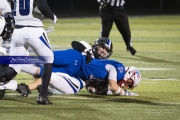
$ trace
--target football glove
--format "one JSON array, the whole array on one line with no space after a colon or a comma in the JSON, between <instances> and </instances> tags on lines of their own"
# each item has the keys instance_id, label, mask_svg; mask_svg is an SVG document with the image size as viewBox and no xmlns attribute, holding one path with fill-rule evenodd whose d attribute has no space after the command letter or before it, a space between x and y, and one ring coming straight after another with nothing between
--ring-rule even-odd
<instances>
[{"instance_id":1,"label":"football glove","mask_svg":"<svg viewBox=\"0 0 180 120\"><path fill-rule=\"evenodd\" d=\"M52 26L51 26L46 29L45 30L47 34L54 31L54 27Z\"/></svg>"},{"instance_id":2,"label":"football glove","mask_svg":"<svg viewBox=\"0 0 180 120\"><path fill-rule=\"evenodd\" d=\"M15 23L14 18L11 12L7 12L2 15L5 19L6 23L4 30L1 35L3 40L9 42L10 43L11 42L12 34L14 30Z\"/></svg>"},{"instance_id":3,"label":"football glove","mask_svg":"<svg viewBox=\"0 0 180 120\"><path fill-rule=\"evenodd\" d=\"M57 20L58 20L56 16L57 15L54 15L54 19L50 21L53 21L50 23L55 24L56 24Z\"/></svg>"},{"instance_id":4,"label":"football glove","mask_svg":"<svg viewBox=\"0 0 180 120\"><path fill-rule=\"evenodd\" d=\"M125 91L125 95L128 96L139 96L139 94L131 92L128 92L126 89Z\"/></svg>"},{"instance_id":5,"label":"football glove","mask_svg":"<svg viewBox=\"0 0 180 120\"><path fill-rule=\"evenodd\" d=\"M107 0L97 0L100 6L104 7L107 6Z\"/></svg>"}]
</instances>

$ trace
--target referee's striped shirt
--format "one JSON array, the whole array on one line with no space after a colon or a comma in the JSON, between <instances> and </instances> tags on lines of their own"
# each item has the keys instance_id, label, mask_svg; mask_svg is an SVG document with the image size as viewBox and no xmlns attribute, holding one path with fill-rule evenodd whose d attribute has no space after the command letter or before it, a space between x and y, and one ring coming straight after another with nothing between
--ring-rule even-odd
<instances>
[{"instance_id":1,"label":"referee's striped shirt","mask_svg":"<svg viewBox=\"0 0 180 120\"><path fill-rule=\"evenodd\" d=\"M99 3L103 1L105 1L109 6L116 7L122 6L126 3L125 2L124 0L97 0Z\"/></svg>"}]
</instances>

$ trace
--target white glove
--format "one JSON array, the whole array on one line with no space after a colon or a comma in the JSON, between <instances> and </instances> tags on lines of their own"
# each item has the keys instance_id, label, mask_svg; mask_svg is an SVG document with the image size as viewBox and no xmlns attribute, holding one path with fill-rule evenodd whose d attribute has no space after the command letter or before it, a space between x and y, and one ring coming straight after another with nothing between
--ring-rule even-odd
<instances>
[{"instance_id":1,"label":"white glove","mask_svg":"<svg viewBox=\"0 0 180 120\"><path fill-rule=\"evenodd\" d=\"M125 94L127 96L138 96L140 95L132 92L128 92L126 89Z\"/></svg>"},{"instance_id":2,"label":"white glove","mask_svg":"<svg viewBox=\"0 0 180 120\"><path fill-rule=\"evenodd\" d=\"M54 16L54 20L50 20L52 21L52 24L56 24L57 19L58 20L55 14Z\"/></svg>"},{"instance_id":3,"label":"white glove","mask_svg":"<svg viewBox=\"0 0 180 120\"><path fill-rule=\"evenodd\" d=\"M11 43L7 41L2 41L1 46L7 49L10 49Z\"/></svg>"},{"instance_id":4,"label":"white glove","mask_svg":"<svg viewBox=\"0 0 180 120\"><path fill-rule=\"evenodd\" d=\"M114 93L109 89L108 88L107 95L112 95Z\"/></svg>"},{"instance_id":5,"label":"white glove","mask_svg":"<svg viewBox=\"0 0 180 120\"><path fill-rule=\"evenodd\" d=\"M51 26L46 29L45 30L47 34L53 31L54 31L54 27L52 26Z\"/></svg>"}]
</instances>

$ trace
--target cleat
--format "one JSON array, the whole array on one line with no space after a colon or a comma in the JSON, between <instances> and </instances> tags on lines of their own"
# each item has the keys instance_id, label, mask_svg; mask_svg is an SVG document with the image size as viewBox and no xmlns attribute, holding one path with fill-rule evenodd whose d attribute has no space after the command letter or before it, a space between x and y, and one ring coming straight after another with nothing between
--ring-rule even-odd
<instances>
[{"instance_id":1,"label":"cleat","mask_svg":"<svg viewBox=\"0 0 180 120\"><path fill-rule=\"evenodd\" d=\"M31 94L30 90L28 86L29 85L24 84L26 83L20 83L22 84L18 84L17 87L16 91L20 93L22 97L26 97L30 94Z\"/></svg>"},{"instance_id":2,"label":"cleat","mask_svg":"<svg viewBox=\"0 0 180 120\"><path fill-rule=\"evenodd\" d=\"M53 92L49 89L48 88L46 96L47 95L48 96L52 96L53 94ZM43 85L38 85L37 88L38 93L40 93L42 86Z\"/></svg>"},{"instance_id":3,"label":"cleat","mask_svg":"<svg viewBox=\"0 0 180 120\"><path fill-rule=\"evenodd\" d=\"M137 53L135 49L132 47L131 47L127 50L130 51L132 55L135 55Z\"/></svg>"},{"instance_id":4,"label":"cleat","mask_svg":"<svg viewBox=\"0 0 180 120\"><path fill-rule=\"evenodd\" d=\"M0 99L2 99L3 98L5 94L5 90L0 90Z\"/></svg>"},{"instance_id":5,"label":"cleat","mask_svg":"<svg viewBox=\"0 0 180 120\"><path fill-rule=\"evenodd\" d=\"M49 105L53 103L49 101L47 97L43 97L39 95L38 100L37 98L36 104L41 105Z\"/></svg>"}]
</instances>

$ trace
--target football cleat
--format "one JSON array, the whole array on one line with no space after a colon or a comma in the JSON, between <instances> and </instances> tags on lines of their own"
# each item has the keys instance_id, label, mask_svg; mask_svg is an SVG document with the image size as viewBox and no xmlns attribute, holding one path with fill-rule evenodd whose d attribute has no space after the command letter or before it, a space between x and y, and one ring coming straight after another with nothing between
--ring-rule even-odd
<instances>
[{"instance_id":1,"label":"football cleat","mask_svg":"<svg viewBox=\"0 0 180 120\"><path fill-rule=\"evenodd\" d=\"M5 90L0 90L0 98L1 100L4 96L5 92Z\"/></svg>"},{"instance_id":2,"label":"football cleat","mask_svg":"<svg viewBox=\"0 0 180 120\"><path fill-rule=\"evenodd\" d=\"M42 97L40 94L37 99L36 104L41 105L49 105L53 103L49 101L47 97Z\"/></svg>"},{"instance_id":3,"label":"football cleat","mask_svg":"<svg viewBox=\"0 0 180 120\"><path fill-rule=\"evenodd\" d=\"M30 94L31 94L30 90L28 86L29 85L24 84L26 83L20 83L22 84L18 84L17 87L16 91L20 93L22 97L26 97Z\"/></svg>"},{"instance_id":4,"label":"football cleat","mask_svg":"<svg viewBox=\"0 0 180 120\"><path fill-rule=\"evenodd\" d=\"M53 92L49 89L48 88L46 96L47 95L48 96L52 96L53 94ZM40 93L42 86L43 85L38 85L37 88L38 93Z\"/></svg>"}]
</instances>

